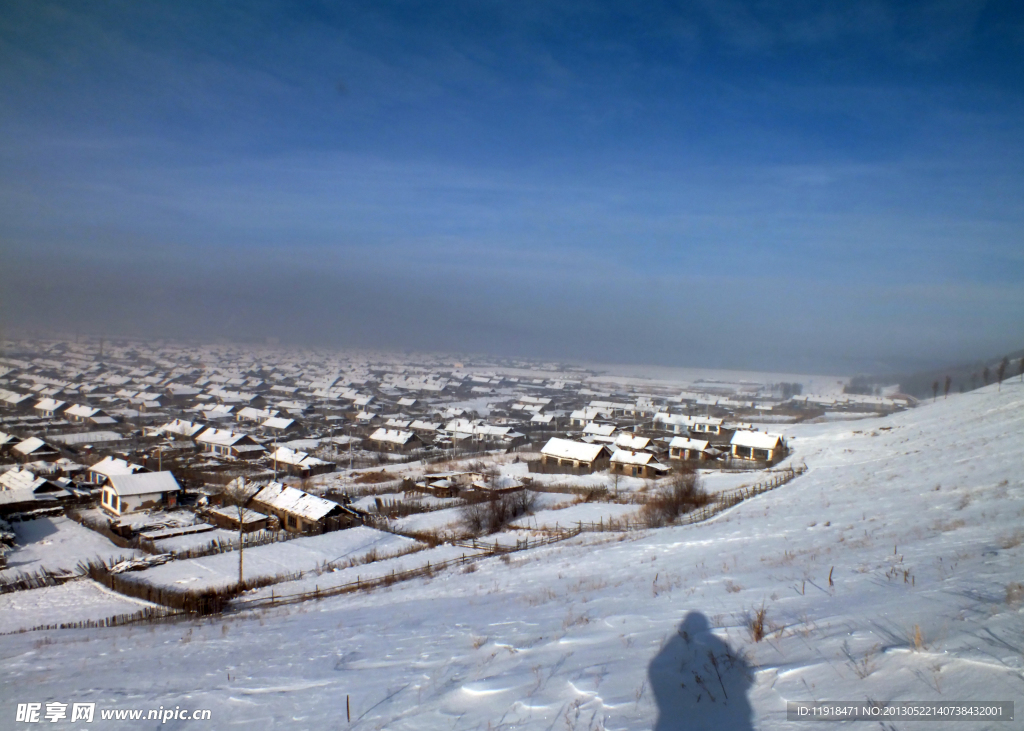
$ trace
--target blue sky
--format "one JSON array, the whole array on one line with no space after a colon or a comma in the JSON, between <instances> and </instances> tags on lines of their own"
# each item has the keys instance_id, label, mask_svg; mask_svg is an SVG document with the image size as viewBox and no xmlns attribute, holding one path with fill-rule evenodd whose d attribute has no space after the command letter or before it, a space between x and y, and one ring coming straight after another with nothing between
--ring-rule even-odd
<instances>
[{"instance_id":1,"label":"blue sky","mask_svg":"<svg viewBox=\"0 0 1024 731\"><path fill-rule=\"evenodd\" d=\"M1024 9L1012 2L853 3L704 1L687 3L23 2L4 0L0 14L0 279L8 330L239 338L280 337L284 342L515 354L595 361L851 372L920 366L1020 348L1024 329Z\"/></svg>"}]
</instances>

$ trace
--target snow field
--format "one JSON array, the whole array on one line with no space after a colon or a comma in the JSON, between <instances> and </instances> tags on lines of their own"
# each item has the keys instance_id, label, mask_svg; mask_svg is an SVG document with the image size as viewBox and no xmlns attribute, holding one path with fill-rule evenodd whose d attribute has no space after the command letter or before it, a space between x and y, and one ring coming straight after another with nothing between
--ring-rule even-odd
<instances>
[{"instance_id":1,"label":"snow field","mask_svg":"<svg viewBox=\"0 0 1024 731\"><path fill-rule=\"evenodd\" d=\"M312 571L325 562L338 563L363 560L372 552L384 557L422 545L411 539L361 526L355 528L250 548L244 551L243 560L244 578L250 579L304 571ZM133 574L133 578L155 585L197 590L230 586L238 582L238 551L232 551L200 558L173 561Z\"/></svg>"},{"instance_id":2,"label":"snow field","mask_svg":"<svg viewBox=\"0 0 1024 731\"><path fill-rule=\"evenodd\" d=\"M5 691L13 698L91 701L116 707L138 704L211 708L218 725L256 724L266 728L314 728L344 723L346 698L351 700L352 729L651 729L660 717L685 720L694 729L798 729L807 726L786 721L786 700L1012 700L1024 704L1024 622L1021 567L1024 563L1024 387L1007 381L999 394L994 386L888 417L844 423L780 425L808 473L701 524L624 534L587 534L535 550L480 560L473 571L456 570L375 590L197 624L38 633L3 637ZM120 645L131 632L131 653L96 653L97 644ZM955 722L948 728L1009 729L1007 723ZM763 607L764 635L757 641L752 618Z\"/></svg>"}]
</instances>

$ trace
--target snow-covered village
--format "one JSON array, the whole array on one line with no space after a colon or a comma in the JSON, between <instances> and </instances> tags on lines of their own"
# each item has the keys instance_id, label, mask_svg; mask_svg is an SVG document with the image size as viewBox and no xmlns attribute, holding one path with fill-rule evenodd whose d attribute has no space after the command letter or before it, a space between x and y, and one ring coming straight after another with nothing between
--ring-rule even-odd
<instances>
[{"instance_id":1,"label":"snow-covered village","mask_svg":"<svg viewBox=\"0 0 1024 731\"><path fill-rule=\"evenodd\" d=\"M252 723L365 728L649 728L661 716L693 718L712 728L789 728L786 702L843 699L862 701L1020 700L1024 681L1021 568L1024 564L1024 383L997 366L999 382L920 401L889 386L875 395L852 394L845 379L745 372L651 369L647 375L548 362L427 357L114 340L87 342L9 342L0 364L0 527L3 536L0 607L6 697L40 702L40 714L88 702L105 709L205 709L223 727Z\"/></svg>"},{"instance_id":2,"label":"snow-covered village","mask_svg":"<svg viewBox=\"0 0 1024 731\"><path fill-rule=\"evenodd\" d=\"M1 0L0 5L0 728L414 731L811 731L815 729L1024 729L1024 2L969 0L827 2L566 0L555 2L361 0Z\"/></svg>"}]
</instances>

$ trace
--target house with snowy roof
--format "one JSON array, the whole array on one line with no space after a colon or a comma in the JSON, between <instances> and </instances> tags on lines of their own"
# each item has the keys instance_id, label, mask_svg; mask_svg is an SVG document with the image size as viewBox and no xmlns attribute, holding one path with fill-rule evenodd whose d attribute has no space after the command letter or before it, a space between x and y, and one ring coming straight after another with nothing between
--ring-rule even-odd
<instances>
[{"instance_id":1,"label":"house with snowy roof","mask_svg":"<svg viewBox=\"0 0 1024 731\"><path fill-rule=\"evenodd\" d=\"M594 444L553 437L545 445L541 450L541 465L550 468L554 467L569 468L575 471L589 473L608 468L611 453L605 444Z\"/></svg>"},{"instance_id":2,"label":"house with snowy roof","mask_svg":"<svg viewBox=\"0 0 1024 731\"><path fill-rule=\"evenodd\" d=\"M754 431L740 430L733 434L730 444L731 453L734 458L772 463L782 458L785 451L785 445L781 436Z\"/></svg>"},{"instance_id":3,"label":"house with snowy roof","mask_svg":"<svg viewBox=\"0 0 1024 731\"><path fill-rule=\"evenodd\" d=\"M88 468L86 475L88 482L98 485L105 485L111 476L120 475L142 473L149 471L142 465L131 463L124 459L108 456Z\"/></svg>"},{"instance_id":4,"label":"house with snowy roof","mask_svg":"<svg viewBox=\"0 0 1024 731\"><path fill-rule=\"evenodd\" d=\"M164 435L174 438L193 439L199 434L207 428L204 424L180 419L176 419L159 427L155 431L157 434Z\"/></svg>"},{"instance_id":5,"label":"house with snowy roof","mask_svg":"<svg viewBox=\"0 0 1024 731\"><path fill-rule=\"evenodd\" d=\"M635 451L641 451L648 450L651 444L651 439L646 437L642 437L632 433L622 432L616 436L614 446L620 449Z\"/></svg>"},{"instance_id":6,"label":"house with snowy roof","mask_svg":"<svg viewBox=\"0 0 1024 731\"><path fill-rule=\"evenodd\" d=\"M0 491L8 490L30 490L36 493L58 493L64 490L66 481L56 482L45 476L37 475L33 472L24 468L16 468L0 474Z\"/></svg>"},{"instance_id":7,"label":"house with snowy roof","mask_svg":"<svg viewBox=\"0 0 1024 731\"><path fill-rule=\"evenodd\" d=\"M39 400L33 407L35 412L40 416L46 418L51 418L65 407L65 402L56 400L50 397Z\"/></svg>"},{"instance_id":8,"label":"house with snowy roof","mask_svg":"<svg viewBox=\"0 0 1024 731\"><path fill-rule=\"evenodd\" d=\"M721 452L711 447L708 440L698 440L686 437L676 436L669 441L669 458L683 461L694 460L707 460L716 458Z\"/></svg>"},{"instance_id":9,"label":"house with snowy roof","mask_svg":"<svg viewBox=\"0 0 1024 731\"><path fill-rule=\"evenodd\" d=\"M130 513L166 507L174 507L181 488L170 471L111 475L103 488L101 496L101 508L110 514L118 517Z\"/></svg>"},{"instance_id":10,"label":"house with snowy roof","mask_svg":"<svg viewBox=\"0 0 1024 731\"><path fill-rule=\"evenodd\" d=\"M60 451L48 444L43 440L37 437L30 437L23 440L11 447L10 452L17 460L23 463L36 462L34 461L53 462L60 458Z\"/></svg>"},{"instance_id":11,"label":"house with snowy roof","mask_svg":"<svg viewBox=\"0 0 1024 731\"><path fill-rule=\"evenodd\" d=\"M423 447L423 441L415 432L411 431L381 427L374 431L369 438L377 449L388 451L410 451Z\"/></svg>"},{"instance_id":12,"label":"house with snowy roof","mask_svg":"<svg viewBox=\"0 0 1024 731\"><path fill-rule=\"evenodd\" d=\"M321 533L350 527L361 524L360 515L350 508L326 499L312 495L301 490L278 482L271 482L257 493L252 499L250 504L253 509L266 514L276 516L284 529L290 532L309 533Z\"/></svg>"},{"instance_id":13,"label":"house with snowy roof","mask_svg":"<svg viewBox=\"0 0 1024 731\"><path fill-rule=\"evenodd\" d=\"M97 417L109 416L99 408L81 404L73 404L64 409L63 417L72 422L81 423L95 419Z\"/></svg>"},{"instance_id":14,"label":"house with snowy roof","mask_svg":"<svg viewBox=\"0 0 1024 731\"><path fill-rule=\"evenodd\" d=\"M299 477L304 479L316 475L329 473L335 470L335 464L312 456L305 452L291 449L285 446L279 446L266 457L266 463L274 465L276 469Z\"/></svg>"},{"instance_id":15,"label":"house with snowy roof","mask_svg":"<svg viewBox=\"0 0 1024 731\"><path fill-rule=\"evenodd\" d=\"M197 436L195 440L202 450L219 457L250 460L260 458L266 452L265 448L248 435L234 432L230 430L210 427Z\"/></svg>"},{"instance_id":16,"label":"house with snowy roof","mask_svg":"<svg viewBox=\"0 0 1024 731\"><path fill-rule=\"evenodd\" d=\"M611 472L635 477L650 478L655 478L663 475L669 471L668 467L658 462L653 454L647 452L618 449L612 455L609 462L609 468Z\"/></svg>"},{"instance_id":17,"label":"house with snowy roof","mask_svg":"<svg viewBox=\"0 0 1024 731\"><path fill-rule=\"evenodd\" d=\"M260 425L261 429L267 434L278 435L292 434L301 431L301 425L295 419L275 416L265 419Z\"/></svg>"}]
</instances>

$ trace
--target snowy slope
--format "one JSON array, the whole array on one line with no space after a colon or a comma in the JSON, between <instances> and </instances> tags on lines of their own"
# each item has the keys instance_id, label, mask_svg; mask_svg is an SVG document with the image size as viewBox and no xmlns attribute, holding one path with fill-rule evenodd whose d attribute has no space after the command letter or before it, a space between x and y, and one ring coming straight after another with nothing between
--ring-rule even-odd
<instances>
[{"instance_id":1,"label":"snowy slope","mask_svg":"<svg viewBox=\"0 0 1024 731\"><path fill-rule=\"evenodd\" d=\"M807 474L700 525L625 534L590 534L515 556L480 561L473 572L455 571L374 591L203 623L15 635L0 639L6 698L95 702L106 708L173 706L213 709L213 727L401 729L641 729L678 727L729 729L797 729L808 725L786 722L786 700L1014 700L1024 713L1024 619L1019 582L1024 582L1024 387L1014 382L956 397L883 419L777 427L791 438L795 462L807 462ZM755 642L748 617L763 605L767 637ZM95 649L130 636L132 652L101 655ZM959 723L948 728L1020 728L1019 723ZM13 709L4 708L0 728L14 727ZM345 723L345 696L351 699L352 724ZM40 635L54 642L37 647Z\"/></svg>"}]
</instances>

